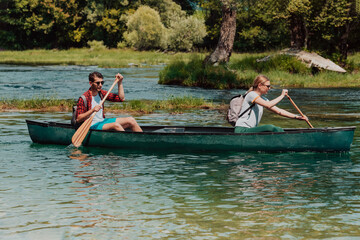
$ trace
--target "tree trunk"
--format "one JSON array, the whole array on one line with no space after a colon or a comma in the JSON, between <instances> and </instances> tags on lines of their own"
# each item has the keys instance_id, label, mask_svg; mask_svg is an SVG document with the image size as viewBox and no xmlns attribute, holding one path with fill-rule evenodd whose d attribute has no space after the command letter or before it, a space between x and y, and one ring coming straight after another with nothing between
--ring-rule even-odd
<instances>
[{"instance_id":1,"label":"tree trunk","mask_svg":"<svg viewBox=\"0 0 360 240\"><path fill-rule=\"evenodd\" d=\"M309 49L310 46L309 41L309 31L307 27L307 21L304 20L303 22L304 32L305 36L304 34L304 47L305 49Z\"/></svg>"},{"instance_id":2,"label":"tree trunk","mask_svg":"<svg viewBox=\"0 0 360 240\"><path fill-rule=\"evenodd\" d=\"M209 56L205 58L204 63L207 64L217 65L220 63L229 61L233 48L236 30L236 12L235 8L232 8L230 4L226 4L222 3L222 20L219 40L216 48Z\"/></svg>"},{"instance_id":3,"label":"tree trunk","mask_svg":"<svg viewBox=\"0 0 360 240\"><path fill-rule=\"evenodd\" d=\"M304 20L303 20L301 16L299 16L292 14L290 17L290 25L291 39L290 46L291 48L300 49L304 47L305 45L305 41L308 41L307 36L308 35Z\"/></svg>"},{"instance_id":4,"label":"tree trunk","mask_svg":"<svg viewBox=\"0 0 360 240\"><path fill-rule=\"evenodd\" d=\"M340 59L339 63L341 66L345 66L348 54L348 41L350 30L350 23L347 23L345 26L345 30L341 37L339 44L339 48L341 56Z\"/></svg>"}]
</instances>

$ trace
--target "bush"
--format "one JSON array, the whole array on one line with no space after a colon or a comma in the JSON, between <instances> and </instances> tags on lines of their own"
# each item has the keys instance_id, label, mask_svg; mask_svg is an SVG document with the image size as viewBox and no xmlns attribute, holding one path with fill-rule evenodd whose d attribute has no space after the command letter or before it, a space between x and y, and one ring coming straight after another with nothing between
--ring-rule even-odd
<instances>
[{"instance_id":1,"label":"bush","mask_svg":"<svg viewBox=\"0 0 360 240\"><path fill-rule=\"evenodd\" d=\"M143 50L154 48L158 48L167 49L167 31L162 23L158 12L155 10L147 6L140 6L133 15L129 16L127 23L128 31L124 33L124 37L126 41L129 45L138 49Z\"/></svg>"},{"instance_id":2,"label":"bush","mask_svg":"<svg viewBox=\"0 0 360 240\"><path fill-rule=\"evenodd\" d=\"M90 48L91 51L99 51L107 49L106 46L105 46L103 41L98 41L94 40L92 41L88 41L87 43Z\"/></svg>"},{"instance_id":3,"label":"bush","mask_svg":"<svg viewBox=\"0 0 360 240\"><path fill-rule=\"evenodd\" d=\"M178 21L172 21L169 31L169 48L175 50L181 50L190 51L194 44L202 43L203 39L206 35L206 27L204 21L193 16L191 16L186 18L178 19Z\"/></svg>"},{"instance_id":4,"label":"bush","mask_svg":"<svg viewBox=\"0 0 360 240\"><path fill-rule=\"evenodd\" d=\"M162 22L166 28L169 28L171 24L175 20L185 18L186 14L186 12L182 10L180 5L171 0L146 0L148 1L143 1L149 6L159 12L160 17Z\"/></svg>"},{"instance_id":5,"label":"bush","mask_svg":"<svg viewBox=\"0 0 360 240\"><path fill-rule=\"evenodd\" d=\"M176 60L165 67L159 74L159 84L176 85L182 85L185 80L189 79L190 75L190 73L187 69L187 65L184 61L178 60Z\"/></svg>"},{"instance_id":6,"label":"bush","mask_svg":"<svg viewBox=\"0 0 360 240\"><path fill-rule=\"evenodd\" d=\"M127 44L125 42L121 41L117 43L117 48L119 49L123 49L127 47Z\"/></svg>"},{"instance_id":7,"label":"bush","mask_svg":"<svg viewBox=\"0 0 360 240\"><path fill-rule=\"evenodd\" d=\"M270 57L265 61L256 61L261 58L256 56L252 57L247 57L239 61L235 62L231 64L231 68L238 70L236 71L253 70L257 72L262 73L277 70L286 72L294 74L311 74L311 70L304 64L295 57L286 55L275 55L277 56Z\"/></svg>"},{"instance_id":8,"label":"bush","mask_svg":"<svg viewBox=\"0 0 360 240\"><path fill-rule=\"evenodd\" d=\"M210 65L203 65L203 58L195 57L187 63L181 60L177 60L171 63L163 69L160 73L159 80L159 84L178 85L187 86L191 86L215 89L247 88L249 87L249 83L246 80L245 82L240 79L235 72L228 70L225 65L214 66Z\"/></svg>"}]
</instances>

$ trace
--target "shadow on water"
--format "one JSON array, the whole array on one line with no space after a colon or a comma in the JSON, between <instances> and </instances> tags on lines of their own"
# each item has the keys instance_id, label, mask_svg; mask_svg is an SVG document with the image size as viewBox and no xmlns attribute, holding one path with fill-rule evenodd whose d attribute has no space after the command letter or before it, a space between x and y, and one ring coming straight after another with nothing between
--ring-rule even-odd
<instances>
[{"instance_id":1,"label":"shadow on water","mask_svg":"<svg viewBox=\"0 0 360 240\"><path fill-rule=\"evenodd\" d=\"M214 159L227 161L230 165L231 162L235 164L240 162L244 164L249 163L249 164L255 161L265 163L287 162L295 164L312 164L321 161L330 161L336 163L351 161L353 153L345 152L269 152L271 153L263 152L242 152L226 151L222 152L218 151L185 151L180 149L176 150L173 149L169 150L148 150L144 149L140 150L130 149L129 150L125 149L105 148L99 147L83 147L77 148L71 144L70 146L59 145L30 143L30 148L41 151L45 151L49 149L66 153L71 159L77 159L77 154L81 158L86 155L95 158L98 156L107 156L105 155L123 157L146 156L150 156L158 158L165 158L169 156L196 156L202 159L208 156L208 162L214 161ZM203 161L199 161L200 164ZM191 158L189 160L191 163Z\"/></svg>"},{"instance_id":2,"label":"shadow on water","mask_svg":"<svg viewBox=\"0 0 360 240\"><path fill-rule=\"evenodd\" d=\"M188 179L196 180L202 181L202 176L207 179L210 174L213 179L217 179L219 184L230 179L235 176L238 178L252 176L258 178L266 178L266 176L273 178L285 177L289 178L293 178L297 175L303 177L312 175L318 177L323 180L328 179L339 171L345 171L360 163L360 160L352 160L350 153L315 153L311 152L301 153L263 153L209 152L183 153L144 151L123 150L95 148L68 148L64 151L70 159L78 160L88 166L93 165L106 164L122 166L125 161L127 166L138 166L142 165L150 167L145 174L155 174L159 172L171 175L175 178L180 175L186 175ZM145 173L140 170L139 173Z\"/></svg>"}]
</instances>

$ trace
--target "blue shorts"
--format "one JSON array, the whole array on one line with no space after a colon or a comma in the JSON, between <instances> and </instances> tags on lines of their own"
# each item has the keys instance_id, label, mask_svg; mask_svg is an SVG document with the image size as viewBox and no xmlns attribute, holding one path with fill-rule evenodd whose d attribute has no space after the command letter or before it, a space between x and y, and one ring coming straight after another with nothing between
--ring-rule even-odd
<instances>
[{"instance_id":1,"label":"blue shorts","mask_svg":"<svg viewBox=\"0 0 360 240\"><path fill-rule=\"evenodd\" d=\"M105 118L103 121L96 123L90 127L90 129L101 130L102 130L102 129L105 124L112 123L116 122L116 118Z\"/></svg>"}]
</instances>

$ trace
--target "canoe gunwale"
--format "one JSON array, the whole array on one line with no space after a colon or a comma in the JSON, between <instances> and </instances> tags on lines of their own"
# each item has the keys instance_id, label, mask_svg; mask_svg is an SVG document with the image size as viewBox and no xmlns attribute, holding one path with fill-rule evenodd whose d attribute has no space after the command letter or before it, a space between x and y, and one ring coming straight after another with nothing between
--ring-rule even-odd
<instances>
[{"instance_id":1,"label":"canoe gunwale","mask_svg":"<svg viewBox=\"0 0 360 240\"><path fill-rule=\"evenodd\" d=\"M90 131L97 132L106 132L126 134L135 134L158 135L272 135L295 134L303 133L320 132L327 132L350 131L354 131L356 128L356 126L339 127L309 128L284 128L284 132L270 132L248 133L234 133L233 131L234 127L217 127L195 126L168 126L170 125L162 126L141 126L145 131L143 132L133 132L131 131L119 132L108 130L95 130L91 129ZM75 127L70 124L65 123L53 122L42 122L30 120L26 120L27 124L37 125L45 127L49 127L70 128L75 129ZM166 132L146 131L147 129L177 129L184 129L184 132ZM204 131L202 132L186 132L186 130L191 130L195 131L196 130L207 130L207 129L217 131L217 132Z\"/></svg>"},{"instance_id":2,"label":"canoe gunwale","mask_svg":"<svg viewBox=\"0 0 360 240\"><path fill-rule=\"evenodd\" d=\"M345 152L349 151L354 137L355 126L347 127L313 128L288 128L283 132L238 133L234 133L234 127L211 127L203 126L199 127L193 126L142 126L145 132L137 132L127 131L123 132L95 130L90 130L86 138L83 143L83 146L118 148L119 149L128 149L132 148L139 149L148 149L153 150L158 149L167 150L176 150L183 149L205 151L238 151L243 152L253 151L276 152L293 151L300 152ZM77 129L70 124L54 122L43 122L26 120L30 137L34 143L69 145L71 144L71 138Z\"/></svg>"}]
</instances>

